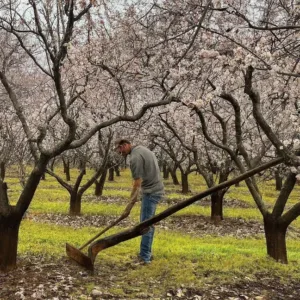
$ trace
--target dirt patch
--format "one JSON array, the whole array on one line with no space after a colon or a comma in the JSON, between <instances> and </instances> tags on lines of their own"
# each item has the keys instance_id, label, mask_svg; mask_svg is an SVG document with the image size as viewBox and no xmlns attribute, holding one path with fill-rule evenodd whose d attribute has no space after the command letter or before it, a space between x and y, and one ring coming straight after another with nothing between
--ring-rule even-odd
<instances>
[{"instance_id":1,"label":"dirt patch","mask_svg":"<svg viewBox=\"0 0 300 300\"><path fill-rule=\"evenodd\" d=\"M187 288L181 287L176 289L172 289L168 291L167 295L170 295L174 299L183 299L206 300L214 299L227 300L284 300L288 299L295 300L299 300L300 285L299 281L291 280L287 283L282 283L279 278L270 278L270 276L266 274L257 274L255 279L247 279L239 281L233 284L226 284L212 287L194 288Z\"/></svg>"},{"instance_id":2,"label":"dirt patch","mask_svg":"<svg viewBox=\"0 0 300 300\"><path fill-rule=\"evenodd\" d=\"M73 216L62 214L35 214L29 213L26 215L26 219L31 220L37 222L65 226L69 226L75 229L77 229L88 226L103 227L108 226L112 222L116 220L119 216L94 215ZM126 219L119 222L119 226L126 227L132 227L138 223L133 221L129 218Z\"/></svg>"},{"instance_id":3,"label":"dirt patch","mask_svg":"<svg viewBox=\"0 0 300 300\"><path fill-rule=\"evenodd\" d=\"M246 277L233 283L227 284L204 284L200 287L189 287L181 286L177 288L168 288L164 291L158 294L158 287L162 284L158 279L154 281L152 279L147 291L144 287L144 281L129 282L126 278L128 270L128 266L114 266L102 261L101 266L92 274L79 267L65 258L59 259L47 258L40 256L32 256L28 257L21 257L18 262L18 269L5 274L0 273L0 300L17 299L50 299L54 300L67 299L141 299L182 299L205 300L227 299L234 300L283 300L288 299L295 300L299 299L300 289L300 283L292 279L287 283L282 283L279 278L272 277L268 274L257 274L251 278ZM121 293L116 294L112 293L111 289L117 287Z\"/></svg>"},{"instance_id":4,"label":"dirt patch","mask_svg":"<svg viewBox=\"0 0 300 300\"><path fill-rule=\"evenodd\" d=\"M119 204L127 204L129 200L126 198L119 197L103 196L97 197L93 195L86 195L88 196L84 196L83 201L91 203L96 203ZM253 201L253 205L252 205L248 203L238 200L240 199L224 198L223 205L228 208L251 208L256 207ZM176 191L179 195L178 197L170 199L168 198L168 194L172 193L174 192L167 192L165 197L162 198L161 203L162 204L173 205L180 202L186 200L181 197L180 196L180 191ZM211 201L209 196L205 198L195 202L195 205L207 206L211 206ZM190 193L191 194L187 195L191 197L197 195L197 193ZM125 189L121 189L119 190L123 190Z\"/></svg>"},{"instance_id":5,"label":"dirt patch","mask_svg":"<svg viewBox=\"0 0 300 300\"><path fill-rule=\"evenodd\" d=\"M166 220L163 220L160 224L163 228L168 229L179 230L177 231L193 234L199 236L211 235L212 236L231 236L239 238L243 238L252 236L256 236L258 234L264 234L264 230L263 226L259 222L250 220L248 221L241 219L227 218L218 224L211 221L209 217L201 216L183 215L181 216L176 216Z\"/></svg>"},{"instance_id":6,"label":"dirt patch","mask_svg":"<svg viewBox=\"0 0 300 300\"><path fill-rule=\"evenodd\" d=\"M225 198L223 201L223 206L229 208L251 208L255 207L255 204L251 205L245 202L235 199ZM185 200L179 197L170 199L166 197L167 198L162 199L162 203L170 205L172 205L182 201L184 201ZM207 198L204 198L195 202L195 205L206 206L211 206L211 202L210 197L205 197ZM197 195L196 192L195 194L191 194L190 197Z\"/></svg>"},{"instance_id":7,"label":"dirt patch","mask_svg":"<svg viewBox=\"0 0 300 300\"><path fill-rule=\"evenodd\" d=\"M214 236L232 236L238 238L244 238L259 235L264 235L264 229L263 224L259 222L254 220L246 220L239 218L227 218L218 224L211 221L209 217L201 216L183 215L181 216L175 216L160 222L160 226L166 229L178 230L186 233L190 233L199 236L209 235ZM295 238L300 238L300 229L290 226L287 232L287 236Z\"/></svg>"}]
</instances>

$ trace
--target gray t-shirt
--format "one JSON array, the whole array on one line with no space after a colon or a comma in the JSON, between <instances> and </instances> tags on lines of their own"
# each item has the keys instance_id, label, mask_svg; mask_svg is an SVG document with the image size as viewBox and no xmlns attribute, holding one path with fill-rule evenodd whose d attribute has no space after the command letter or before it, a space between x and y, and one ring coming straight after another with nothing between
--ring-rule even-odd
<instances>
[{"instance_id":1,"label":"gray t-shirt","mask_svg":"<svg viewBox=\"0 0 300 300\"><path fill-rule=\"evenodd\" d=\"M134 146L131 151L130 156L130 167L132 174L133 179L142 178L141 188L143 193L160 194L164 194L164 187L161 178L157 160L153 152L143 146Z\"/></svg>"}]
</instances>

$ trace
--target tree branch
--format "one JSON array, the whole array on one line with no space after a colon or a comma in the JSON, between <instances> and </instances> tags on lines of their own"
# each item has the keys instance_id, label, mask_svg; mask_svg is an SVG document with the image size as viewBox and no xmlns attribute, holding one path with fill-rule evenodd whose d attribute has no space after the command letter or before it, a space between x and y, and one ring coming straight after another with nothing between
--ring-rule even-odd
<instances>
[{"instance_id":1,"label":"tree branch","mask_svg":"<svg viewBox=\"0 0 300 300\"><path fill-rule=\"evenodd\" d=\"M290 172L287 177L278 197L277 200L273 209L272 215L277 219L283 212L286 204L289 198L289 196L293 189L295 185L296 181L296 174Z\"/></svg>"}]
</instances>

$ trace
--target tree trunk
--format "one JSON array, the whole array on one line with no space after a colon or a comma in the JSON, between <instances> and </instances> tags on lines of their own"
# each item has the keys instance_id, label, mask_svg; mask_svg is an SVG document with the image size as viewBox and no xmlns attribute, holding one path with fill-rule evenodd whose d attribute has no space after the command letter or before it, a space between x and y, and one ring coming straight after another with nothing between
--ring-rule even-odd
<instances>
[{"instance_id":1,"label":"tree trunk","mask_svg":"<svg viewBox=\"0 0 300 300\"><path fill-rule=\"evenodd\" d=\"M64 172L66 176L66 181L70 181L71 180L70 171L70 164L68 160L63 159Z\"/></svg>"},{"instance_id":2,"label":"tree trunk","mask_svg":"<svg viewBox=\"0 0 300 300\"><path fill-rule=\"evenodd\" d=\"M0 177L2 180L3 181L4 181L6 172L5 162L1 161L0 166Z\"/></svg>"},{"instance_id":3,"label":"tree trunk","mask_svg":"<svg viewBox=\"0 0 300 300\"><path fill-rule=\"evenodd\" d=\"M275 171L275 177L276 187L276 191L281 191L283 183L283 179L280 175L280 172L279 171Z\"/></svg>"},{"instance_id":4,"label":"tree trunk","mask_svg":"<svg viewBox=\"0 0 300 300\"><path fill-rule=\"evenodd\" d=\"M181 172L181 178L182 190L182 194L187 194L189 191L188 176L189 175L183 172Z\"/></svg>"},{"instance_id":5,"label":"tree trunk","mask_svg":"<svg viewBox=\"0 0 300 300\"><path fill-rule=\"evenodd\" d=\"M176 169L174 170L170 170L170 172L172 179L174 185L179 185L180 184L176 174Z\"/></svg>"},{"instance_id":6,"label":"tree trunk","mask_svg":"<svg viewBox=\"0 0 300 300\"><path fill-rule=\"evenodd\" d=\"M16 267L17 256L18 238L19 229L21 221L21 217L16 217L12 212L7 216L0 216L0 237L1 235L0 242L0 271L6 272L11 270Z\"/></svg>"},{"instance_id":7,"label":"tree trunk","mask_svg":"<svg viewBox=\"0 0 300 300\"><path fill-rule=\"evenodd\" d=\"M286 264L288 263L286 245L286 236L287 226L283 224L279 224L278 220L274 219L271 215L266 216L268 217L264 217L264 225L265 235L267 247L267 254L278 262L280 262Z\"/></svg>"},{"instance_id":8,"label":"tree trunk","mask_svg":"<svg viewBox=\"0 0 300 300\"><path fill-rule=\"evenodd\" d=\"M99 181L96 181L95 184L96 185L95 190L95 196L100 197L98 196L102 196L103 192L103 190L107 174L107 169L106 167L100 177Z\"/></svg>"},{"instance_id":9,"label":"tree trunk","mask_svg":"<svg viewBox=\"0 0 300 300\"><path fill-rule=\"evenodd\" d=\"M80 215L81 211L81 203L82 195L75 191L74 190L71 194L70 200L70 204L69 213L71 215Z\"/></svg>"},{"instance_id":10,"label":"tree trunk","mask_svg":"<svg viewBox=\"0 0 300 300\"><path fill-rule=\"evenodd\" d=\"M165 164L163 164L163 179L169 179L169 169L167 165Z\"/></svg>"},{"instance_id":11,"label":"tree trunk","mask_svg":"<svg viewBox=\"0 0 300 300\"><path fill-rule=\"evenodd\" d=\"M109 168L109 172L108 181L114 181L114 169L113 168Z\"/></svg>"},{"instance_id":12,"label":"tree trunk","mask_svg":"<svg viewBox=\"0 0 300 300\"><path fill-rule=\"evenodd\" d=\"M65 171L66 177L66 181L70 181L71 180L70 169L69 165L67 165L66 172Z\"/></svg>"},{"instance_id":13,"label":"tree trunk","mask_svg":"<svg viewBox=\"0 0 300 300\"><path fill-rule=\"evenodd\" d=\"M218 223L223 220L223 200L224 194L221 190L220 192L213 193L211 196L211 220L216 223Z\"/></svg>"},{"instance_id":14,"label":"tree trunk","mask_svg":"<svg viewBox=\"0 0 300 300\"><path fill-rule=\"evenodd\" d=\"M120 175L120 171L119 166L116 166L114 169L117 177L121 176Z\"/></svg>"}]
</instances>

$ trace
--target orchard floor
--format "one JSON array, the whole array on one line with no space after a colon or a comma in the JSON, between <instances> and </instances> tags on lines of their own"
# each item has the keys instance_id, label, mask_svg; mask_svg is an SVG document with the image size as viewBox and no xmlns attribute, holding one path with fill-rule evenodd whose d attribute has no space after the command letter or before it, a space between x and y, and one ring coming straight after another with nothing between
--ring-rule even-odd
<instances>
[{"instance_id":1,"label":"orchard floor","mask_svg":"<svg viewBox=\"0 0 300 300\"><path fill-rule=\"evenodd\" d=\"M118 284L118 281L126 281L126 270L129 268L146 268L152 266L135 266L125 265L122 267L117 267L103 263L97 267L93 275L75 265L66 258L57 261L46 259L42 257L24 257L19 260L18 269L5 274L0 274L0 299L6 300L15 299L129 299L179 299L212 300L219 299L242 300L248 299L265 300L278 300L289 299L298 300L300 293L300 283L295 281L291 281L287 284L282 284L279 278L270 278L268 274L258 274L256 280L250 279L246 277L233 284L219 285L207 285L200 288L179 286L175 288L166 290L162 295L158 295L154 292L155 286L160 284L158 281L149 283L152 292L141 290L138 282L127 282L126 289L123 290L125 296L115 295L107 291L109 288ZM87 291L87 284L93 280L94 285L91 291ZM135 297L131 295L134 291Z\"/></svg>"},{"instance_id":2,"label":"orchard floor","mask_svg":"<svg viewBox=\"0 0 300 300\"><path fill-rule=\"evenodd\" d=\"M106 261L97 260L95 270L93 274L81 268L67 258L53 258L31 255L27 257L23 256L19 258L17 269L6 274L0 274L0 299L6 300L15 299L51 299L55 300L62 299L176 299L213 300L218 299L241 300L249 299L262 300L271 300L300 299L300 283L294 280L286 280L284 284L279 277L273 277L266 273L256 273L255 277L236 278L231 284L218 284L218 282L203 285L199 287L195 286L190 287L184 286L168 287L160 295L156 292L161 284L158 279L149 281L149 290L144 290L145 283L137 281L131 283L126 277L128 270L139 268L151 268L151 265L143 266L132 263L126 263L116 266L110 264ZM221 226L212 224L207 217L183 216L177 216L168 219L158 224L158 228L169 229L176 230L201 236L205 234L220 235L232 235L243 237L263 233L263 229L260 224L254 221L249 221L230 219L225 220ZM27 218L36 222L60 224L77 228L93 224L104 226L110 222L110 218L103 216L91 216L71 217L66 215L48 214L40 214L34 215L28 214ZM290 233L299 238L300 234L299 229L292 229ZM110 291L114 288L122 289L122 293L114 294ZM124 226L133 225L130 220L126 220ZM210 273L203 275L209 277ZM167 263L172 264L172 260Z\"/></svg>"}]
</instances>

